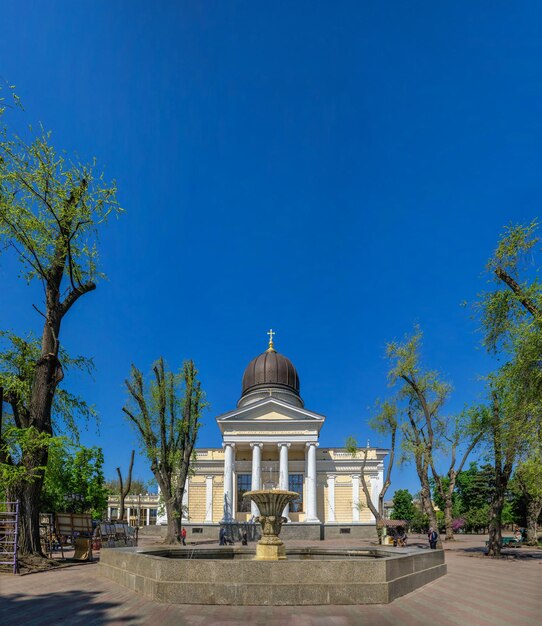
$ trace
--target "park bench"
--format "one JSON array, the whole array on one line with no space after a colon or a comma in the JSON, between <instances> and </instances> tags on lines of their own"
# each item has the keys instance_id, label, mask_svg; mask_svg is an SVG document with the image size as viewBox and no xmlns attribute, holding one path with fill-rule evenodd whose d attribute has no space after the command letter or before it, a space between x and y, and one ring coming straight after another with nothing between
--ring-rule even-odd
<instances>
[{"instance_id":1,"label":"park bench","mask_svg":"<svg viewBox=\"0 0 542 626\"><path fill-rule=\"evenodd\" d=\"M137 546L138 540L138 529L134 527L129 526L126 521L112 523L106 522L99 522L95 535L95 541L103 548L111 547L132 546Z\"/></svg>"},{"instance_id":2,"label":"park bench","mask_svg":"<svg viewBox=\"0 0 542 626\"><path fill-rule=\"evenodd\" d=\"M519 547L523 544L522 540L518 541L513 537L507 536L509 537L502 537L501 540L501 546L502 548L509 547ZM485 541L486 548L489 544L489 541Z\"/></svg>"},{"instance_id":3,"label":"park bench","mask_svg":"<svg viewBox=\"0 0 542 626\"><path fill-rule=\"evenodd\" d=\"M502 537L501 542L501 546L504 547L518 547L522 544L522 540L518 541L513 537Z\"/></svg>"}]
</instances>

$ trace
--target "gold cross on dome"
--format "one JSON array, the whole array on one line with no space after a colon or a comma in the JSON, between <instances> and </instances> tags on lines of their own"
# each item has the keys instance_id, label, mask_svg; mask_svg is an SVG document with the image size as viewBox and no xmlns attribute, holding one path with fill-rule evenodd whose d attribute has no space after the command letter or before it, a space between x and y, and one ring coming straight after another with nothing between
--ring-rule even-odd
<instances>
[{"instance_id":1,"label":"gold cross on dome","mask_svg":"<svg viewBox=\"0 0 542 626\"><path fill-rule=\"evenodd\" d=\"M273 340L273 336L276 334L271 328L267 333L269 337L269 345L268 350L274 350Z\"/></svg>"}]
</instances>

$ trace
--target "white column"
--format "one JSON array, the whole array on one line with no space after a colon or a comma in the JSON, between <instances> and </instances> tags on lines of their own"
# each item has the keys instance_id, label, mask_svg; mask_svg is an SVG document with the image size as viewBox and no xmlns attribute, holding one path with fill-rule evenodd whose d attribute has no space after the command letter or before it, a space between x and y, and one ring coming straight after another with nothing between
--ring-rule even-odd
<instances>
[{"instance_id":1,"label":"white column","mask_svg":"<svg viewBox=\"0 0 542 626\"><path fill-rule=\"evenodd\" d=\"M108 520L111 520L111 508L109 505L107 509L107 514Z\"/></svg>"},{"instance_id":2,"label":"white column","mask_svg":"<svg viewBox=\"0 0 542 626\"><path fill-rule=\"evenodd\" d=\"M156 525L167 525L167 514L165 505L164 500L161 494L161 490L158 485L158 495L157 512Z\"/></svg>"},{"instance_id":3,"label":"white column","mask_svg":"<svg viewBox=\"0 0 542 626\"><path fill-rule=\"evenodd\" d=\"M235 443L224 443L225 452L224 475L224 493L223 512L224 510L222 521L225 522L229 522L233 520L233 475L234 451Z\"/></svg>"},{"instance_id":4,"label":"white column","mask_svg":"<svg viewBox=\"0 0 542 626\"><path fill-rule=\"evenodd\" d=\"M306 522L318 522L320 521L317 516L317 483L316 460L316 448L318 444L314 442L306 443L307 451L307 511L305 519Z\"/></svg>"},{"instance_id":5,"label":"white column","mask_svg":"<svg viewBox=\"0 0 542 626\"><path fill-rule=\"evenodd\" d=\"M127 507L127 518L128 524L130 524L131 510L131 508L129 507Z\"/></svg>"},{"instance_id":6,"label":"white column","mask_svg":"<svg viewBox=\"0 0 542 626\"><path fill-rule=\"evenodd\" d=\"M330 474L327 478L328 490L328 513L326 521L332 523L336 521L335 516L335 476Z\"/></svg>"},{"instance_id":7,"label":"white column","mask_svg":"<svg viewBox=\"0 0 542 626\"><path fill-rule=\"evenodd\" d=\"M359 496L360 483L360 479L359 475L352 475L352 522L360 522L360 512L359 507L360 503Z\"/></svg>"},{"instance_id":8,"label":"white column","mask_svg":"<svg viewBox=\"0 0 542 626\"><path fill-rule=\"evenodd\" d=\"M213 477L213 475L206 476L206 495L205 518L204 523L211 523L213 520Z\"/></svg>"},{"instance_id":9,"label":"white column","mask_svg":"<svg viewBox=\"0 0 542 626\"><path fill-rule=\"evenodd\" d=\"M149 526L150 524L150 505L151 504L147 505L146 514L146 525Z\"/></svg>"},{"instance_id":10,"label":"white column","mask_svg":"<svg viewBox=\"0 0 542 626\"><path fill-rule=\"evenodd\" d=\"M252 453L252 471L251 490L257 490L261 489L261 452L263 447L263 443L251 443ZM257 506L252 500L251 505L251 514L255 517L259 515L259 511Z\"/></svg>"},{"instance_id":11,"label":"white column","mask_svg":"<svg viewBox=\"0 0 542 626\"><path fill-rule=\"evenodd\" d=\"M182 520L189 520L188 505L189 507L189 480L190 479L186 478L182 501L183 512L182 513Z\"/></svg>"},{"instance_id":12,"label":"white column","mask_svg":"<svg viewBox=\"0 0 542 626\"><path fill-rule=\"evenodd\" d=\"M278 445L280 452L279 475L279 489L288 490L289 486L289 482L288 478L289 474L288 461L288 450L291 444L289 443L280 443L276 445ZM289 520L289 504L284 509L282 515Z\"/></svg>"}]
</instances>

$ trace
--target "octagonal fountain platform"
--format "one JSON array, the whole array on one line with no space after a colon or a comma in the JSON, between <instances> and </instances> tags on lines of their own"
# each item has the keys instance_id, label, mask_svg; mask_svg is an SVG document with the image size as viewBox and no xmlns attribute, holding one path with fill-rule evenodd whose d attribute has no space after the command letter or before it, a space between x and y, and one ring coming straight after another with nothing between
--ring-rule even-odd
<instances>
[{"instance_id":1,"label":"octagonal fountain platform","mask_svg":"<svg viewBox=\"0 0 542 626\"><path fill-rule=\"evenodd\" d=\"M295 492L277 489L247 491L244 496L257 504L260 513L255 519L261 526L262 534L255 551L249 548L160 548L141 550L131 548L102 550L99 567L103 575L153 600L164 602L187 604L248 605L302 605L387 603L445 574L444 551L435 550L383 548L366 549L286 548L279 536L283 523L287 521L282 515L285 506L299 495Z\"/></svg>"},{"instance_id":2,"label":"octagonal fountain platform","mask_svg":"<svg viewBox=\"0 0 542 626\"><path fill-rule=\"evenodd\" d=\"M140 549L136 548L106 549L101 551L99 567L102 575L155 601L182 604L249 605L296 605L388 603L446 574L443 551L417 548L397 548L387 547L351 549L301 548L287 548L287 560L268 561L254 560L255 549L241 547L197 548L171 548Z\"/></svg>"}]
</instances>

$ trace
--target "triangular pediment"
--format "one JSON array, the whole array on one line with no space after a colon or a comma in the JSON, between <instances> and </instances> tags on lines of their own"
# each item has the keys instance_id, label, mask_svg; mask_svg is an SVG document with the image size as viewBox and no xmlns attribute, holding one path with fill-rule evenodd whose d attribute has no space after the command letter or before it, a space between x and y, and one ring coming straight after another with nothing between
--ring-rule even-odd
<instances>
[{"instance_id":1,"label":"triangular pediment","mask_svg":"<svg viewBox=\"0 0 542 626\"><path fill-rule=\"evenodd\" d=\"M304 408L296 407L285 402L273 398L269 398L237 409L217 417L217 422L222 423L236 421L276 422L285 421L306 421L318 423L324 421L325 417L310 411Z\"/></svg>"}]
</instances>

